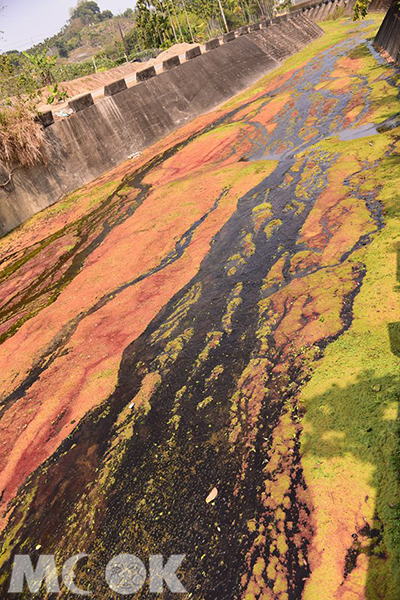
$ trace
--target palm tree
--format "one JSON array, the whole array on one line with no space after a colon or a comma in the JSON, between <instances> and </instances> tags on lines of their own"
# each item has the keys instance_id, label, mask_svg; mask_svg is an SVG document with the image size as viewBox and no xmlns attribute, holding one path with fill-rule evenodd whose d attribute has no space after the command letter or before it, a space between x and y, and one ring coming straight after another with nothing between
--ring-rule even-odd
<instances>
[{"instance_id":1,"label":"palm tree","mask_svg":"<svg viewBox=\"0 0 400 600\"><path fill-rule=\"evenodd\" d=\"M166 2L166 8L171 26L173 31L174 39L175 37L175 42L178 43L178 40L176 30L172 16L169 9L168 0ZM164 5L163 0L160 0L161 5L164 7Z\"/></svg>"},{"instance_id":2,"label":"palm tree","mask_svg":"<svg viewBox=\"0 0 400 600\"><path fill-rule=\"evenodd\" d=\"M227 32L229 32L229 28L227 22L224 10L222 4L221 0L218 0L218 2L221 13L224 23L225 27Z\"/></svg>"},{"instance_id":3,"label":"palm tree","mask_svg":"<svg viewBox=\"0 0 400 600\"><path fill-rule=\"evenodd\" d=\"M194 37L190 22L188 14L185 0L181 0L183 1L183 6L187 22L191 37L192 41L192 43L195 43Z\"/></svg>"},{"instance_id":4,"label":"palm tree","mask_svg":"<svg viewBox=\"0 0 400 600\"><path fill-rule=\"evenodd\" d=\"M184 38L180 23L177 13L176 9L175 2L174 0L171 0L171 3L172 7L175 17L178 27L180 35L182 42L186 41L184 39Z\"/></svg>"}]
</instances>

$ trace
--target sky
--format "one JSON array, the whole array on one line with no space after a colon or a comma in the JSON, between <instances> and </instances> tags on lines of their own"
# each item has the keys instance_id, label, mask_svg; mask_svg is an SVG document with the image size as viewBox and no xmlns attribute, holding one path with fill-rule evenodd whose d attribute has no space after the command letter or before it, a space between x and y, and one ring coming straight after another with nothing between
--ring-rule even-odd
<instances>
[{"instance_id":1,"label":"sky","mask_svg":"<svg viewBox=\"0 0 400 600\"><path fill-rule=\"evenodd\" d=\"M77 0L0 0L0 6L6 7L0 14L0 28L2 32L0 40L0 51L4 52L10 50L24 50L57 33L69 18L69 9L77 4ZM129 7L134 8L135 0L95 0L102 10L110 9L115 15Z\"/></svg>"}]
</instances>

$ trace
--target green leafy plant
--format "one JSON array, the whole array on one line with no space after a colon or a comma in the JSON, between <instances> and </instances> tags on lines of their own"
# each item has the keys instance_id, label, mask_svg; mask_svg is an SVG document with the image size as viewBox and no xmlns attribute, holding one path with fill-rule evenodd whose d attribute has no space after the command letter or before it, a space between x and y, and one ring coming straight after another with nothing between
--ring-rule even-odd
<instances>
[{"instance_id":1,"label":"green leafy plant","mask_svg":"<svg viewBox=\"0 0 400 600\"><path fill-rule=\"evenodd\" d=\"M52 69L55 65L57 60L57 56L48 56L46 49L42 52L37 54L29 54L26 52L22 53L28 60L32 66L36 75L37 75L40 84L44 86L48 85L53 83Z\"/></svg>"},{"instance_id":2,"label":"green leafy plant","mask_svg":"<svg viewBox=\"0 0 400 600\"><path fill-rule=\"evenodd\" d=\"M38 97L39 91L39 87L36 78L29 69L23 68L23 65L14 62L11 56L4 54L0 56L0 100L5 101L11 97L18 99L23 99L30 101Z\"/></svg>"},{"instance_id":3,"label":"green leafy plant","mask_svg":"<svg viewBox=\"0 0 400 600\"><path fill-rule=\"evenodd\" d=\"M353 10L353 19L354 21L365 18L368 12L369 6L372 0L356 0ZM395 0L391 3L399 8L400 8L400 0Z\"/></svg>"},{"instance_id":4,"label":"green leafy plant","mask_svg":"<svg viewBox=\"0 0 400 600\"><path fill-rule=\"evenodd\" d=\"M49 97L47 99L47 104L51 105L51 104L65 101L69 96L67 92L60 89L58 83L56 83L53 87L49 86L47 88L50 93Z\"/></svg>"}]
</instances>

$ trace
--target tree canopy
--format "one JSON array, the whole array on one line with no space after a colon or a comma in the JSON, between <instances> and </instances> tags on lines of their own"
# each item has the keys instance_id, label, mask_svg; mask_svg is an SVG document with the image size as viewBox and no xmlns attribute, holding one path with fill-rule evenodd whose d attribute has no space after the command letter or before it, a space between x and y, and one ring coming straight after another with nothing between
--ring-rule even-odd
<instances>
[{"instance_id":1,"label":"tree canopy","mask_svg":"<svg viewBox=\"0 0 400 600\"><path fill-rule=\"evenodd\" d=\"M97 3L93 0L80 0L75 8L71 12L71 20L75 19L79 19L85 24L89 24L95 22L96 17L100 16L101 10Z\"/></svg>"}]
</instances>

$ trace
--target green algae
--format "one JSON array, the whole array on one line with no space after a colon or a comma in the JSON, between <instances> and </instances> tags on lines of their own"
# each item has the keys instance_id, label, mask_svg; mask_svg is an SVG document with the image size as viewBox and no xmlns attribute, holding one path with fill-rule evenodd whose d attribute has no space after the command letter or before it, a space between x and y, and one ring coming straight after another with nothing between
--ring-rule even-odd
<instances>
[{"instance_id":1,"label":"green algae","mask_svg":"<svg viewBox=\"0 0 400 600\"><path fill-rule=\"evenodd\" d=\"M62 199L43 211L37 216L32 217L32 220L41 220L41 218L47 219L52 216L67 213L77 203L81 200L83 195L89 201L88 210L92 209L99 205L106 198L117 190L120 185L120 181L116 180L117 181L109 181L105 183L88 190L85 188L81 188L66 197Z\"/></svg>"},{"instance_id":2,"label":"green algae","mask_svg":"<svg viewBox=\"0 0 400 600\"><path fill-rule=\"evenodd\" d=\"M191 338L194 332L193 328L187 328L183 333L174 339L169 341L166 345L163 353L160 354L156 359L161 369L165 369L166 366L170 364L175 362L185 346Z\"/></svg>"},{"instance_id":3,"label":"green algae","mask_svg":"<svg viewBox=\"0 0 400 600\"><path fill-rule=\"evenodd\" d=\"M289 58L279 67L260 80L256 85L242 93L238 94L235 98L223 105L222 109L231 109L236 107L251 99L258 94L263 92L267 84L275 80L278 82L280 77L295 69L299 69L315 58L316 54L328 49L335 44L342 42L344 38L356 37L360 32L356 29L350 30L351 23L346 19L339 22L330 22L326 21L318 24L324 31L325 35L310 44L298 53ZM366 34L374 34L381 23L383 19L383 14L370 12L366 24Z\"/></svg>"},{"instance_id":4,"label":"green algae","mask_svg":"<svg viewBox=\"0 0 400 600\"><path fill-rule=\"evenodd\" d=\"M400 485L399 481L400 457L398 413L400 396L400 359L392 353L388 333L388 326L399 300L395 287L398 259L393 243L400 238L400 205L399 201L400 179L399 169L393 170L395 156L384 156L399 134L392 132L371 140L371 147L364 139L350 142L324 141L323 146L333 145L363 160L382 160L368 172L368 179L374 182L385 211L385 227L367 248L359 250L354 258L365 263L366 275L360 292L354 303L353 325L347 332L329 346L302 394L302 405L306 412L302 442L303 462L309 477L335 479L337 475L337 460L344 472L354 472L354 461L358 464L359 473L355 472L355 480L360 479L376 493L375 519L374 527L380 530L383 537L379 552L371 546L367 588L367 600L396 600L400 586Z\"/></svg>"},{"instance_id":5,"label":"green algae","mask_svg":"<svg viewBox=\"0 0 400 600\"><path fill-rule=\"evenodd\" d=\"M280 228L282 224L282 220L280 219L273 219L268 223L264 229L264 233L269 240Z\"/></svg>"},{"instance_id":6,"label":"green algae","mask_svg":"<svg viewBox=\"0 0 400 600\"><path fill-rule=\"evenodd\" d=\"M174 330L178 327L181 320L185 318L190 309L198 300L200 298L202 287L201 283L195 283L188 291L182 299L178 302L176 307L169 320L160 327L157 331L152 334L152 342L155 343L163 339L168 339L173 334Z\"/></svg>"}]
</instances>

